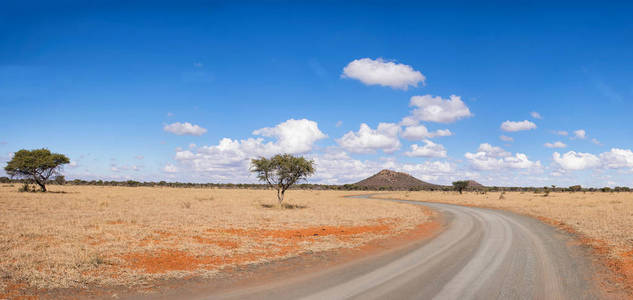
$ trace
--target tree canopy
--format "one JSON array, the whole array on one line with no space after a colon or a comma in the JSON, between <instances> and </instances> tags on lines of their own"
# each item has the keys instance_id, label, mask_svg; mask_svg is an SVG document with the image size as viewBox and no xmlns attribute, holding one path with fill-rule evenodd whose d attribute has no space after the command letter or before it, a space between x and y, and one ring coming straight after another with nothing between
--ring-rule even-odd
<instances>
[{"instance_id":1,"label":"tree canopy","mask_svg":"<svg viewBox=\"0 0 633 300\"><path fill-rule=\"evenodd\" d=\"M5 171L13 178L20 178L33 180L41 189L44 193L46 189L45 185L51 176L59 174L62 165L70 162L68 158L64 154L52 153L47 149L24 150L24 149L15 153L11 160L9 161L5 167Z\"/></svg>"},{"instance_id":2,"label":"tree canopy","mask_svg":"<svg viewBox=\"0 0 633 300\"><path fill-rule=\"evenodd\" d=\"M258 180L266 183L277 190L277 195L279 206L283 202L285 191L300 180L305 180L315 172L314 163L312 160L308 160L302 157L296 157L289 154L278 154L269 159L264 157L251 160L251 172L256 173Z\"/></svg>"},{"instance_id":3,"label":"tree canopy","mask_svg":"<svg viewBox=\"0 0 633 300\"><path fill-rule=\"evenodd\" d=\"M455 190L459 191L460 194L462 194L463 190L467 188L469 184L469 182L467 181L456 181L452 183L452 184Z\"/></svg>"}]
</instances>

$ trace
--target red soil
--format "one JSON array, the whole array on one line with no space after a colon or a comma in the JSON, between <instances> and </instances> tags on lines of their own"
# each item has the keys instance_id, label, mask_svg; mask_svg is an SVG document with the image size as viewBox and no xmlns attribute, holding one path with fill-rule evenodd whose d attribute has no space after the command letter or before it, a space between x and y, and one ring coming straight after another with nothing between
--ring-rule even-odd
<instances>
[{"instance_id":1,"label":"red soil","mask_svg":"<svg viewBox=\"0 0 633 300\"><path fill-rule=\"evenodd\" d=\"M391 231L393 226L388 225L384 224L359 226L323 226L283 230L273 230L215 229L206 230L216 236L222 236L228 239L232 236L247 237L260 245L264 240L275 239L276 245L259 247L252 252L244 254L236 254L225 256L197 256L185 251L170 249L162 249L149 252L131 253L119 255L128 263L122 267L146 272L151 274L164 273L172 271L192 271L198 269L216 269L225 265L232 264L240 265L263 260L272 260L294 254L299 254L304 251L301 245L312 240L327 236L334 236L341 239L362 234L373 234L384 235ZM193 241L204 244L212 244L229 249L236 249L239 245L236 241L194 236ZM161 243L163 238L178 236L168 232L155 232L160 237L153 239L145 239L140 243Z\"/></svg>"}]
</instances>

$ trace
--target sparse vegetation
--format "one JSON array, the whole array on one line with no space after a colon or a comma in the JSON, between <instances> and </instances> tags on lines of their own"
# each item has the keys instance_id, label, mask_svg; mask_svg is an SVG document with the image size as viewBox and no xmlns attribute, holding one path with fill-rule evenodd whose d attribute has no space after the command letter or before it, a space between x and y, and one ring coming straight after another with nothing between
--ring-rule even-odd
<instances>
[{"instance_id":1,"label":"sparse vegetation","mask_svg":"<svg viewBox=\"0 0 633 300\"><path fill-rule=\"evenodd\" d=\"M349 198L342 201L341 197L350 193L341 191L309 191L297 190L288 192L283 204L295 209L272 209L265 207L276 207L275 192L270 190L226 189L188 189L140 187L61 186L51 185L49 193L18 193L15 188L0 186L0 299L4 298L2 288L17 283L25 284L23 288L81 288L120 285L134 289L151 287L160 280L193 276L208 277L215 276L223 267L262 263L295 256L308 252L316 252L342 248L354 248L372 241L407 231L429 219L421 207L397 203Z\"/></svg>"},{"instance_id":2,"label":"sparse vegetation","mask_svg":"<svg viewBox=\"0 0 633 300\"><path fill-rule=\"evenodd\" d=\"M131 181L113 181L72 179L74 180L67 180L65 184L80 186L107 186L130 187L160 187L183 188L205 188L228 189L270 189L269 184L240 183L236 184L230 183L200 183L178 182L169 182L163 181L157 182L145 181L147 182ZM291 190L330 190L353 191L454 191L454 186L438 185L407 187L383 186L378 187L362 186L355 184L331 185L323 184L301 183L296 183L288 189ZM529 187L508 187L473 185L470 180L467 190L477 191L482 193L506 191L509 192L528 192L543 193L545 188ZM593 188L589 187L580 189L583 193L590 192L630 192L631 188L623 186L617 186L613 188ZM572 192L569 188L565 188L552 186L549 192ZM5 176L7 183L23 183L27 181L23 179L11 179ZM0 183L2 183L2 177L0 177Z\"/></svg>"}]
</instances>

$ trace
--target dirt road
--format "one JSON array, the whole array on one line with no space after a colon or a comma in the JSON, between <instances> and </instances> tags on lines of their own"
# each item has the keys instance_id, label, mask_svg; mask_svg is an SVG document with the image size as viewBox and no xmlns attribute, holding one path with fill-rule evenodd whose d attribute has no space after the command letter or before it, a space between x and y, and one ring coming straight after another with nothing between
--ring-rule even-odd
<instances>
[{"instance_id":1,"label":"dirt road","mask_svg":"<svg viewBox=\"0 0 633 300\"><path fill-rule=\"evenodd\" d=\"M200 299L594 299L606 297L596 289L592 279L591 259L566 235L533 219L502 211L432 203L409 202L428 206L442 213L446 221L446 229L435 238L403 253L378 259L370 263L366 262L348 265L338 269L302 278L287 278L276 283L220 294L204 296Z\"/></svg>"}]
</instances>

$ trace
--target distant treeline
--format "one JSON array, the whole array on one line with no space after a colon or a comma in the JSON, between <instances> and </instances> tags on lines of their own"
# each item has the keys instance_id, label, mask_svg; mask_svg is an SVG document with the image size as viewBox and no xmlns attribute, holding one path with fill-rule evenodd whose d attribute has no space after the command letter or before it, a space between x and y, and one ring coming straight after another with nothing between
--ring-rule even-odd
<instances>
[{"instance_id":1,"label":"distant treeline","mask_svg":"<svg viewBox=\"0 0 633 300\"><path fill-rule=\"evenodd\" d=\"M163 181L155 182L141 182L132 180L122 181L113 181L93 180L89 181L78 179L68 181L62 176L58 176L54 180L50 180L48 184L66 185L111 186L134 187L162 187L185 188L210 188L233 189L269 189L268 185L264 184L254 184L212 183L192 183L170 182ZM540 193L559 192L628 192L632 190L628 187L622 187L584 188L579 185L565 187L558 187L554 186L546 187L468 187L465 191L484 193L488 192L511 191ZM455 189L451 186L443 186L439 185L420 187L406 188L408 189L388 187L370 187L351 184L337 185L311 184L299 184L292 187L292 189L307 190L334 190L357 191L452 191ZM13 179L6 177L0 177L0 183L29 183L25 180L19 179Z\"/></svg>"}]
</instances>

